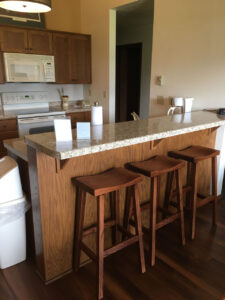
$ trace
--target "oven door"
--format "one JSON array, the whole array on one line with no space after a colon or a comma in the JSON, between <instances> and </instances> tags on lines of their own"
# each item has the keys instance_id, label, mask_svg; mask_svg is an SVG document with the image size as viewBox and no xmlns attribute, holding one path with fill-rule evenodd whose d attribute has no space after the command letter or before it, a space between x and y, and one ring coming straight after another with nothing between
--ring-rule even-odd
<instances>
[{"instance_id":1,"label":"oven door","mask_svg":"<svg viewBox=\"0 0 225 300\"><path fill-rule=\"evenodd\" d=\"M19 137L22 137L26 135L35 134L54 131L54 119L61 118L65 118L65 115L62 115L58 116L36 117L30 118L18 119L18 125Z\"/></svg>"}]
</instances>

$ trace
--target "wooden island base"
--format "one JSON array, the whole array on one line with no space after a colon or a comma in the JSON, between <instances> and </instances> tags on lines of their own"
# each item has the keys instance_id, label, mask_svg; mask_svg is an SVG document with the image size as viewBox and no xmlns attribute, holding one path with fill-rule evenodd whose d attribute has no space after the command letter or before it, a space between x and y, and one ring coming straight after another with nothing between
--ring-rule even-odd
<instances>
[{"instance_id":1,"label":"wooden island base","mask_svg":"<svg viewBox=\"0 0 225 300\"><path fill-rule=\"evenodd\" d=\"M72 270L74 249L73 247L74 241L75 189L72 183L71 178L79 176L94 174L101 172L114 167L120 167L129 162L139 161L147 159L152 156L160 154L167 154L167 151L181 149L191 145L200 145L214 148L215 144L216 128L189 133L168 138L158 141L144 143L73 158L64 161L60 161L28 146L28 158L32 203L36 252L36 266L39 274L46 283L50 282ZM200 164L199 175L199 183L200 191L205 194L210 191L210 160ZM88 195L87 200L85 218L87 227L93 225L96 220L96 201L92 196ZM149 201L150 190L149 179L145 179L140 186L140 194L141 202ZM86 243L95 251L95 234L87 239ZM122 192L120 198L120 209L123 210L124 206L124 192ZM111 244L110 233L106 232L106 247ZM161 200L163 200L163 195L165 188L165 180L163 177L161 192ZM148 223L147 214L143 213L143 221L147 227ZM106 218L109 217L109 200L106 206ZM185 183L186 177L186 170L183 171L183 183ZM83 254L82 262L86 261L87 257Z\"/></svg>"}]
</instances>

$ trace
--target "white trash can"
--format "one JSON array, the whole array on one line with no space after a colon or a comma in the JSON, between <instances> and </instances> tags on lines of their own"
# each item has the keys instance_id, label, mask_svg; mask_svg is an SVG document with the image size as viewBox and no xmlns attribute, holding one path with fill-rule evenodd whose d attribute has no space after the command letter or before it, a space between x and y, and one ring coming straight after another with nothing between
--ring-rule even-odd
<instances>
[{"instance_id":1,"label":"white trash can","mask_svg":"<svg viewBox=\"0 0 225 300\"><path fill-rule=\"evenodd\" d=\"M25 214L29 207L29 206L24 195L23 195L21 183L18 166L16 162L10 157L6 156L0 160L0 269L4 269L8 267L12 266L25 260L26 258L26 231Z\"/></svg>"}]
</instances>

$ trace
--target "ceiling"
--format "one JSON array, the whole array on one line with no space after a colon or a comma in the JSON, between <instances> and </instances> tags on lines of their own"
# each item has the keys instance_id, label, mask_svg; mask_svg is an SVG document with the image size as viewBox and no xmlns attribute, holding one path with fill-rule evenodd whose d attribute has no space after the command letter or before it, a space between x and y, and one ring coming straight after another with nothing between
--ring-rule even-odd
<instances>
[{"instance_id":1,"label":"ceiling","mask_svg":"<svg viewBox=\"0 0 225 300\"><path fill-rule=\"evenodd\" d=\"M133 3L118 7L116 10L117 12L117 25L121 26L126 24L126 26L135 24L138 22L142 24L145 24L152 21L154 10L154 0L140 0L138 1Z\"/></svg>"}]
</instances>

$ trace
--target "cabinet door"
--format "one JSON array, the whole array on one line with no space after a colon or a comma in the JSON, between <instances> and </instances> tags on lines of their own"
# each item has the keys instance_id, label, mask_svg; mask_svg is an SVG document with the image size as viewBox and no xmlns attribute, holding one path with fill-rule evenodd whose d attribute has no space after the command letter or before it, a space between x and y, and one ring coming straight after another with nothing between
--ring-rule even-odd
<instances>
[{"instance_id":1,"label":"cabinet door","mask_svg":"<svg viewBox=\"0 0 225 300\"><path fill-rule=\"evenodd\" d=\"M53 53L52 37L52 33L51 32L39 31L35 31L29 30L28 33L28 43L29 53L35 54L52 55Z\"/></svg>"},{"instance_id":2,"label":"cabinet door","mask_svg":"<svg viewBox=\"0 0 225 300\"><path fill-rule=\"evenodd\" d=\"M86 35L71 35L70 42L69 56L70 58L70 77L72 82L75 83L83 83L83 84L87 83L91 83L91 37Z\"/></svg>"},{"instance_id":3,"label":"cabinet door","mask_svg":"<svg viewBox=\"0 0 225 300\"><path fill-rule=\"evenodd\" d=\"M3 60L3 56L1 52L0 53L0 84L5 82L4 77L5 79L4 74L4 69Z\"/></svg>"},{"instance_id":4,"label":"cabinet door","mask_svg":"<svg viewBox=\"0 0 225 300\"><path fill-rule=\"evenodd\" d=\"M71 124L73 129L76 128L76 123L79 122L83 122L87 121L85 119L85 112L76 112L72 113L68 113L65 115L71 118Z\"/></svg>"},{"instance_id":5,"label":"cabinet door","mask_svg":"<svg viewBox=\"0 0 225 300\"><path fill-rule=\"evenodd\" d=\"M70 67L69 55L70 39L70 34L53 33L53 43L54 47L55 63L56 79L56 83L71 83L69 71Z\"/></svg>"},{"instance_id":6,"label":"cabinet door","mask_svg":"<svg viewBox=\"0 0 225 300\"><path fill-rule=\"evenodd\" d=\"M91 111L86 111L85 114L85 122L91 122Z\"/></svg>"},{"instance_id":7,"label":"cabinet door","mask_svg":"<svg viewBox=\"0 0 225 300\"><path fill-rule=\"evenodd\" d=\"M12 28L8 27L0 27L0 29L2 33L1 50L5 52L12 52L25 53L28 49L28 43L27 34L27 30L23 29Z\"/></svg>"}]
</instances>

